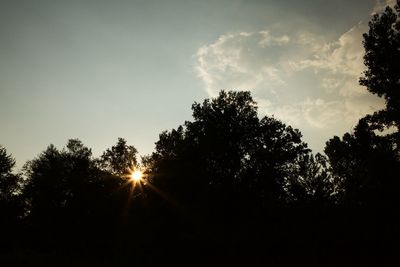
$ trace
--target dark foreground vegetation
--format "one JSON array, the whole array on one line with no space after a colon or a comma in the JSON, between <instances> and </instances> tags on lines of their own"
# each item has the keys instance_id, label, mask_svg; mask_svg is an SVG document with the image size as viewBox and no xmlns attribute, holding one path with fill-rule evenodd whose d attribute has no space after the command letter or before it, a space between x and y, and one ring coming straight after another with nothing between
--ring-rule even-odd
<instances>
[{"instance_id":1,"label":"dark foreground vegetation","mask_svg":"<svg viewBox=\"0 0 400 267\"><path fill-rule=\"evenodd\" d=\"M143 158L139 166L136 149L121 138L98 158L93 157L90 149L76 139L71 139L64 148L59 149L51 145L34 159L26 163L20 173L13 172L15 161L4 148L0 148L0 266L296 266L396 266L399 260L400 246L400 218L399 214L400 194L400 39L399 4L394 10L388 8L382 15L376 15L370 23L370 31L364 37L366 71L360 81L370 92L384 98L386 102L386 109L362 118L352 133L347 133L341 138L335 136L326 143L325 154L313 155L302 140L300 132L271 117L258 118L256 104L248 92L220 92L219 97L192 105L193 119L173 130L161 133L154 153ZM130 181L130 171L140 167L145 171L143 181L135 182Z\"/></svg>"}]
</instances>

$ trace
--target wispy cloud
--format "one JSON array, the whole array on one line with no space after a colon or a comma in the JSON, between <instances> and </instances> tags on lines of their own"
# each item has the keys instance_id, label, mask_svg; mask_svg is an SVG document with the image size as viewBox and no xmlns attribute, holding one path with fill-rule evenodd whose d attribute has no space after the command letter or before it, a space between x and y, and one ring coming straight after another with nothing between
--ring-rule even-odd
<instances>
[{"instance_id":1,"label":"wispy cloud","mask_svg":"<svg viewBox=\"0 0 400 267\"><path fill-rule=\"evenodd\" d=\"M367 29L366 24L360 23L343 34L336 41L316 44L313 45L317 48L311 57L306 57L301 60L294 60L289 62L295 71L301 70L307 68L314 68L316 71L321 70L327 70L334 74L339 74L359 77L364 69L363 60L362 35ZM301 43L308 43L317 42L315 38L309 36L310 40L309 41L302 39Z\"/></svg>"},{"instance_id":2,"label":"wispy cloud","mask_svg":"<svg viewBox=\"0 0 400 267\"><path fill-rule=\"evenodd\" d=\"M396 0L376 0L375 3L375 5L372 11L372 14L382 12L385 8L387 6L394 7L395 3L396 5Z\"/></svg>"},{"instance_id":3,"label":"wispy cloud","mask_svg":"<svg viewBox=\"0 0 400 267\"><path fill-rule=\"evenodd\" d=\"M268 30L221 35L215 42L200 48L197 53L198 64L197 69L199 77L203 80L207 91L210 96L215 96L220 89L239 90L251 90L260 103L268 102L268 105L260 105L260 111L267 114L274 115L287 122L299 126L306 122L310 127L323 128L341 122L354 125L359 118L380 108L381 102L374 97L368 95L367 91L358 85L358 80L364 69L363 60L362 33L368 29L364 24L360 23L344 33L336 40L327 42L318 36L305 32L290 36L286 34L281 34ZM298 91L308 91L307 95L303 95Z\"/></svg>"},{"instance_id":4,"label":"wispy cloud","mask_svg":"<svg viewBox=\"0 0 400 267\"><path fill-rule=\"evenodd\" d=\"M360 22L342 34L335 40L327 40L322 36L305 31L292 34L268 28L258 31L223 34L215 41L199 48L196 55L197 61L197 72L204 85L209 96L216 96L220 90L250 90L259 104L259 112L263 114L272 115L302 130L318 132L323 130L326 136L330 132L337 134L337 129L350 130L360 118L383 107L383 101L368 93L366 89L357 83L365 68L363 61L364 50L362 46L362 34L368 30L367 24ZM382 1L378 1L374 9L378 9ZM393 1L386 1L382 6L388 3Z\"/></svg>"}]
</instances>

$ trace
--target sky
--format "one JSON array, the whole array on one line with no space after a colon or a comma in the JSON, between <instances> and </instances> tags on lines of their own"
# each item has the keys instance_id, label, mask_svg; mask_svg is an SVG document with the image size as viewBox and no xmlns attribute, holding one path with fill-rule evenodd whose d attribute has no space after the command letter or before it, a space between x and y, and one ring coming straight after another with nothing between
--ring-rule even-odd
<instances>
[{"instance_id":1,"label":"sky","mask_svg":"<svg viewBox=\"0 0 400 267\"><path fill-rule=\"evenodd\" d=\"M0 0L0 142L16 159L19 167L36 156L50 144L63 147L69 138L79 138L97 156L117 142L117 137L123 137L143 155L151 153L160 133L175 128L191 118L191 104L217 95L220 90L249 90L259 105L259 116L272 116L300 130L313 152L321 152L327 139L352 130L359 118L383 107L383 101L367 92L365 88L358 86L358 80L364 68L363 59L362 34L368 30L368 22L374 12L379 12L387 4L393 4L394 0L339 0L335 1L315 0L258 1L246 0L197 1L185 0L102 1L12 0Z\"/></svg>"}]
</instances>

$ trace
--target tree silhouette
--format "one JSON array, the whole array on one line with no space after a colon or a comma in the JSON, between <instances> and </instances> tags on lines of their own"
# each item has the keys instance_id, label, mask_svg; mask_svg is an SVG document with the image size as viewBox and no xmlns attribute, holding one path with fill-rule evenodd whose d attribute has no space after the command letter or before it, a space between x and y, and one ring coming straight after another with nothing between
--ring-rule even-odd
<instances>
[{"instance_id":1,"label":"tree silhouette","mask_svg":"<svg viewBox=\"0 0 400 267\"><path fill-rule=\"evenodd\" d=\"M22 208L22 202L20 198L21 182L21 176L13 172L15 165L15 159L8 153L4 147L0 146L0 229L1 235L0 250L5 251L13 250L11 244L16 242L15 238L19 235L18 230L19 223L18 219L23 215Z\"/></svg>"},{"instance_id":2,"label":"tree silhouette","mask_svg":"<svg viewBox=\"0 0 400 267\"><path fill-rule=\"evenodd\" d=\"M218 97L210 100L205 100L202 104L196 103L192 107L194 120L185 122L185 124L172 131L162 133L159 140L156 144L156 151L152 156L152 174L156 177L154 182L161 188L175 193L186 199L201 201L205 195L211 196L213 192L217 192L219 200L226 196L228 202L242 194L246 194L260 200L274 199L279 195L283 194L283 184L285 179L291 172L298 156L309 152L305 143L301 141L301 135L299 131L287 126L273 118L265 117L260 120L257 116L257 107L249 92L227 92L221 91Z\"/></svg>"},{"instance_id":3,"label":"tree silhouette","mask_svg":"<svg viewBox=\"0 0 400 267\"><path fill-rule=\"evenodd\" d=\"M9 155L4 147L0 146L0 200L5 201L10 201L17 192L19 187L19 176L13 173L13 169L16 163L14 158L10 155Z\"/></svg>"},{"instance_id":4,"label":"tree silhouette","mask_svg":"<svg viewBox=\"0 0 400 267\"><path fill-rule=\"evenodd\" d=\"M335 136L326 143L325 152L328 157L333 174L340 177L343 186L342 215L347 217L347 226L343 227L350 247L368 250L389 255L399 249L396 243L400 227L399 218L397 212L399 201L397 191L400 185L398 175L400 171L400 137L399 133L400 119L400 83L399 69L400 55L399 51L400 41L399 0L394 10L388 6L383 13L374 15L369 24L369 32L364 35L364 45L365 51L364 62L367 68L364 74L360 79L360 84L366 86L367 90L385 99L386 103L386 109L360 119L353 132L344 134L342 138ZM398 126L387 132L382 131L391 126ZM366 243L372 244L367 249Z\"/></svg>"},{"instance_id":5,"label":"tree silhouette","mask_svg":"<svg viewBox=\"0 0 400 267\"><path fill-rule=\"evenodd\" d=\"M163 212L171 225L167 230L173 240L183 240L191 246L214 247L213 253L228 253L232 249L243 249L242 253L253 253L259 249L257 240L267 236L271 242L279 242L280 232L273 232L274 225L285 217L279 212L285 206L287 195L285 188L286 181L297 171L298 158L310 152L307 146L301 139L300 132L271 117L258 118L256 104L249 92L221 91L218 97L206 100L202 103L192 104L193 120L187 122L175 129L163 132L156 144L156 150L147 160L151 183L181 207L170 205L172 212ZM192 236L193 240L187 240L186 236ZM194 250L186 253L196 253Z\"/></svg>"},{"instance_id":6,"label":"tree silhouette","mask_svg":"<svg viewBox=\"0 0 400 267\"><path fill-rule=\"evenodd\" d=\"M375 14L369 24L369 32L364 34L364 40L363 42L365 50L364 62L367 67L363 77L360 78L360 84L366 86L370 92L384 98L386 102L386 109L375 114L373 118L387 125L394 123L400 128L400 71L400 53L399 49L400 45L400 1L398 0L394 8L387 7L383 13L379 14Z\"/></svg>"},{"instance_id":7,"label":"tree silhouette","mask_svg":"<svg viewBox=\"0 0 400 267\"><path fill-rule=\"evenodd\" d=\"M117 144L106 150L100 158L98 162L99 162L100 166L103 170L107 171L111 174L121 176L126 174L129 170L137 165L137 160L136 156L137 152L136 148L127 144L126 140L122 138L118 138Z\"/></svg>"},{"instance_id":8,"label":"tree silhouette","mask_svg":"<svg viewBox=\"0 0 400 267\"><path fill-rule=\"evenodd\" d=\"M52 144L36 158L26 163L23 168L26 181L21 194L25 204L26 216L24 220L26 227L26 237L28 241L40 246L36 249L42 249L56 254L64 251L85 251L89 253L97 253L102 252L105 256L115 251L112 247L115 243L119 232L124 214L129 213L127 202L129 200L130 188L124 185L124 178L114 174L114 170L122 170L121 166L115 165L119 162L124 162L126 153L122 153L122 158L114 161L104 169L100 169L98 160L93 158L91 150L83 145L81 141L76 139L70 139L64 149L59 150ZM105 160L106 164L109 158L116 159L111 150L107 150ZM126 148L124 139L120 139L119 143L124 145L117 148Z\"/></svg>"},{"instance_id":9,"label":"tree silhouette","mask_svg":"<svg viewBox=\"0 0 400 267\"><path fill-rule=\"evenodd\" d=\"M341 201L343 192L342 178L338 175L333 173L327 159L324 155L317 153L315 156L311 154L306 154L299 157L297 166L296 167L297 171L292 171L293 176L289 176L286 185L286 189L288 193L289 201L294 202L305 203L313 205L325 205L327 204L332 205Z\"/></svg>"},{"instance_id":10,"label":"tree silhouette","mask_svg":"<svg viewBox=\"0 0 400 267\"><path fill-rule=\"evenodd\" d=\"M91 151L87 148L78 140L73 139L68 141L66 148L60 151L53 145L51 145L35 159L30 161L24 166L24 170L27 180L24 190L24 195L27 199L29 204L29 213L33 216L45 217L48 216L54 216L64 210L68 209L79 195L79 191L85 188L85 183L88 183L90 178L91 156Z\"/></svg>"},{"instance_id":11,"label":"tree silhouette","mask_svg":"<svg viewBox=\"0 0 400 267\"><path fill-rule=\"evenodd\" d=\"M375 14L369 24L369 32L364 34L364 45L365 51L364 62L367 68L364 74L360 79L360 84L366 86L367 90L385 99L387 108L372 115L368 115L360 120L353 133L346 133L342 139L335 137L328 141L325 150L333 169L336 174L344 178L345 194L345 200L358 205L372 204L376 205L385 199L388 204L395 199L393 190L400 185L395 177L399 169L400 155L400 137L399 133L400 119L400 75L398 69L400 69L400 11L399 0L393 9L388 6L382 14ZM382 133L383 129L392 125L397 125L397 130L390 133Z\"/></svg>"},{"instance_id":12,"label":"tree silhouette","mask_svg":"<svg viewBox=\"0 0 400 267\"><path fill-rule=\"evenodd\" d=\"M392 135L382 136L375 133L373 128L368 123L368 119L361 119L353 134L346 133L341 141L337 136L328 141L325 150L334 171L337 175L344 178L344 183L345 193L344 195L345 201L350 202L355 205L377 205L386 199L387 204L393 203L397 202L395 192L400 184L397 177L399 169L399 149Z\"/></svg>"}]
</instances>

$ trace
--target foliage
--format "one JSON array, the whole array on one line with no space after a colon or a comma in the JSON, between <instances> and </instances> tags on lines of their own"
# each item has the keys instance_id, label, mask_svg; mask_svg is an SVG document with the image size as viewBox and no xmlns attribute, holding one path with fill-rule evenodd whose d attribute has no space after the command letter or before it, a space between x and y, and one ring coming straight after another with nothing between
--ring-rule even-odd
<instances>
[{"instance_id":1,"label":"foliage","mask_svg":"<svg viewBox=\"0 0 400 267\"><path fill-rule=\"evenodd\" d=\"M342 198L343 190L342 178L336 174L333 173L327 159L324 155L317 153L315 156L311 154L306 154L299 157L296 167L296 171L293 171L294 176L290 176L286 183L286 189L288 193L289 200L293 202L300 202L315 205L331 204L340 202Z\"/></svg>"},{"instance_id":2,"label":"foliage","mask_svg":"<svg viewBox=\"0 0 400 267\"><path fill-rule=\"evenodd\" d=\"M183 198L200 201L206 193L211 196L213 192L224 195L228 201L243 194L262 201L272 200L283 193L282 185L285 179L291 172L298 156L309 152L305 143L301 141L301 135L299 131L287 126L273 118L265 117L260 120L257 116L257 107L249 92L221 92L218 97L211 100L205 100L202 104L196 103L192 106L194 120L185 122L184 126L180 126L175 130L161 133L159 140L156 144L156 151L151 158L151 166L156 185Z\"/></svg>"},{"instance_id":3,"label":"foliage","mask_svg":"<svg viewBox=\"0 0 400 267\"><path fill-rule=\"evenodd\" d=\"M398 0L394 9L387 7L382 14L375 14L369 24L369 32L364 34L364 45L365 51L364 62L367 68L364 74L360 79L360 84L366 86L367 90L372 93L384 98L386 102L386 108L372 115L368 115L360 120L353 133L346 133L341 140L337 135L327 142L325 150L334 173L344 180L344 202L352 206L381 206L390 207L398 203L395 191L400 185L398 178L400 163L400 135L399 131L400 121L400 75L399 71L400 67L400 8ZM392 132L384 133L387 128L394 125L398 126L395 131L392 127Z\"/></svg>"},{"instance_id":4,"label":"foliage","mask_svg":"<svg viewBox=\"0 0 400 267\"><path fill-rule=\"evenodd\" d=\"M383 123L389 124L394 122L399 128L400 124L400 49L400 1L398 1L394 9L387 7L382 14L375 14L369 24L369 32L364 34L364 40L363 42L365 50L364 62L367 67L363 77L360 80L360 84L366 86L370 92L384 98L386 102L386 109L375 114L376 118Z\"/></svg>"},{"instance_id":5,"label":"foliage","mask_svg":"<svg viewBox=\"0 0 400 267\"><path fill-rule=\"evenodd\" d=\"M19 176L13 173L13 169L15 166L15 159L10 155L9 155L4 147L0 146L0 200L5 200L5 201L9 200L17 193L19 186Z\"/></svg>"},{"instance_id":6,"label":"foliage","mask_svg":"<svg viewBox=\"0 0 400 267\"><path fill-rule=\"evenodd\" d=\"M72 206L78 207L80 205L84 205L84 203L79 203L88 185L93 179L92 169L93 165L91 155L91 150L86 147L78 139L71 139L63 150L59 150L52 144L36 158L26 163L23 168L27 179L24 191L24 195L27 200L29 213L34 216L55 216L60 212Z\"/></svg>"},{"instance_id":7,"label":"foliage","mask_svg":"<svg viewBox=\"0 0 400 267\"><path fill-rule=\"evenodd\" d=\"M137 165L137 161L136 157L137 151L134 146L127 145L127 141L122 138L118 138L117 144L111 147L111 149L107 149L103 154L98 161L100 168L114 175L122 176L128 172L129 170Z\"/></svg>"},{"instance_id":8,"label":"foliage","mask_svg":"<svg viewBox=\"0 0 400 267\"><path fill-rule=\"evenodd\" d=\"M329 140L326 145L325 152L328 156L334 173L344 179L345 197L345 201L352 204L359 205L372 204L376 205L382 202L394 203L396 193L395 192L400 185L399 180L397 176L400 170L400 154L397 133L385 135L379 135L368 121L368 117L361 120L355 129L354 134L346 133L342 139L335 137Z\"/></svg>"}]
</instances>

